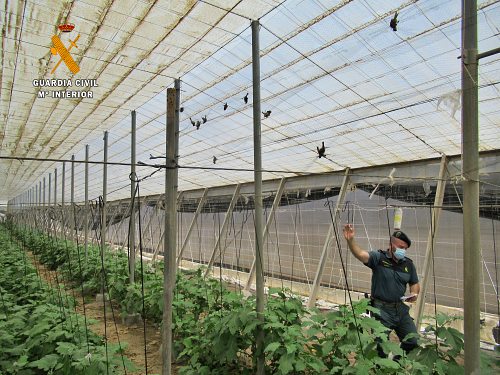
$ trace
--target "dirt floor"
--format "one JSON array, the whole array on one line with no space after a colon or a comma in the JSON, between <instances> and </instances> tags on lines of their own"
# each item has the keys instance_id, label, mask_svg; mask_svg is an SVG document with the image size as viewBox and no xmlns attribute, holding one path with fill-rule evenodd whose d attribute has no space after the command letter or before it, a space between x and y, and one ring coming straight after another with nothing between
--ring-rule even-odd
<instances>
[{"instance_id":1,"label":"dirt floor","mask_svg":"<svg viewBox=\"0 0 500 375\"><path fill-rule=\"evenodd\" d=\"M152 375L157 374L161 374L162 368L162 359L160 350L161 338L160 330L155 326L146 322L146 357L144 351L144 326L142 322L128 326L123 324L120 315L119 307L114 303L112 310L110 303L106 301L106 321L104 318L104 304L96 301L95 297L85 297L85 311L87 318L93 319L98 322L89 326L92 331L97 334L104 337L106 329L106 334L108 342L115 344L119 342L126 347L124 353L136 366L139 370L129 374L141 375L144 374ZM30 253L27 253L36 267L40 276L53 288L57 288L58 282L62 281L55 271L50 271L43 265L39 263L36 257ZM81 293L75 289L66 289L65 292L69 295L74 295L78 302L77 311L83 315L84 311L82 301ZM178 374L178 368L173 365L173 374ZM147 361L147 372L146 369L146 359Z\"/></svg>"}]
</instances>

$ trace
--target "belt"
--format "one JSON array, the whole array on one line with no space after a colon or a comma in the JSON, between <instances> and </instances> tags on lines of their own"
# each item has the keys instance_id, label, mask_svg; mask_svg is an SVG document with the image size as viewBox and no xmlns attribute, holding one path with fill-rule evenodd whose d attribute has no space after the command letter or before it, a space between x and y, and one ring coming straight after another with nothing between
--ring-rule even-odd
<instances>
[{"instance_id":1,"label":"belt","mask_svg":"<svg viewBox=\"0 0 500 375\"><path fill-rule=\"evenodd\" d=\"M372 298L372 301L376 303L379 303L385 306L394 307L400 306L403 302L402 301L390 302L384 301L376 298Z\"/></svg>"}]
</instances>

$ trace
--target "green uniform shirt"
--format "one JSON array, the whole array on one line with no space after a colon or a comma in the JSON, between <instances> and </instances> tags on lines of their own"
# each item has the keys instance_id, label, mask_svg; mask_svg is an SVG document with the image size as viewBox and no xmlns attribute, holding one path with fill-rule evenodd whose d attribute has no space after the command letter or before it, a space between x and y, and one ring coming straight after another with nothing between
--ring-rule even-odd
<instances>
[{"instance_id":1,"label":"green uniform shirt","mask_svg":"<svg viewBox=\"0 0 500 375\"><path fill-rule=\"evenodd\" d=\"M371 297L388 302L399 302L401 297L405 294L407 284L412 285L418 283L418 278L415 267L411 259L406 257L402 260L395 263L387 251L377 250L379 251L369 251L369 260L365 265L372 269L371 292Z\"/></svg>"}]
</instances>

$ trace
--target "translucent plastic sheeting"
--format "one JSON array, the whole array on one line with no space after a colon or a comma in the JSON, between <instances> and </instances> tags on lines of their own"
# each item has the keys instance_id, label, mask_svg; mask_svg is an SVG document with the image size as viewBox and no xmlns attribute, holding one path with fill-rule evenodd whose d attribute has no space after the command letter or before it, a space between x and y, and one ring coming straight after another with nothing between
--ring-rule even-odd
<instances>
[{"instance_id":1,"label":"translucent plastic sheeting","mask_svg":"<svg viewBox=\"0 0 500 375\"><path fill-rule=\"evenodd\" d=\"M415 1L336 1L290 0L281 2L244 0L240 1L218 1L96 2L92 5L81 1L63 3L27 2L25 7L8 1L2 16L7 26L4 41L2 92L1 156L68 158L74 153L80 161L84 144L90 143L91 160L102 161L102 130L109 130L109 161L130 162L130 110L137 110L137 161L161 164L161 159L149 160L165 154L166 87L172 86L174 78L180 77L183 111L180 115L179 190L225 185L253 180L253 111L250 19L260 19L261 81L261 111L271 111L269 116L262 115L262 156L265 179L304 173L317 173L417 160L461 153L460 99L461 75L461 2L431 0ZM51 36L62 21L74 23L80 36L78 48L70 51L82 70L77 75L98 80L93 99L41 99L32 84L34 78L48 77L57 60L50 55ZM479 61L479 99L480 151L500 149L498 134L500 123L498 85L500 58L495 55ZM56 167L54 163L0 160L0 171L8 177L1 181L2 199L10 198L39 180L43 173ZM499 47L500 5L498 1L478 1L478 50L482 52ZM129 166L109 166L109 200L129 196ZM161 171L140 183L143 194L162 193L165 174ZM102 194L102 167L93 166L89 185L91 198ZM79 165L76 176L77 200L83 199L83 167ZM137 172L140 178L149 176L156 168L140 167ZM317 151L324 141L326 158L318 158ZM388 26L397 11L397 32ZM57 72L62 77L70 71L60 66Z\"/></svg>"}]
</instances>

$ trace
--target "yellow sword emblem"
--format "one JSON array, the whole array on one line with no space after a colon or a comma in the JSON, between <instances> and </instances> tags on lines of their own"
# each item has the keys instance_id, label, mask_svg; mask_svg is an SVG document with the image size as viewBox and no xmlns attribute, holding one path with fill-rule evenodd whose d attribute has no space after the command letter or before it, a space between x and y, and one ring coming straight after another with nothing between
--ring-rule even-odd
<instances>
[{"instance_id":1,"label":"yellow sword emblem","mask_svg":"<svg viewBox=\"0 0 500 375\"><path fill-rule=\"evenodd\" d=\"M51 38L53 43L54 47L51 48L51 54L55 55L59 54L60 59L50 73L53 74L60 64L64 61L69 70L74 74L79 73L80 69L78 65L71 56L69 52L73 47L78 48L76 44L81 34L78 34L74 41L70 40L71 45L66 49L60 38L56 34Z\"/></svg>"}]
</instances>

